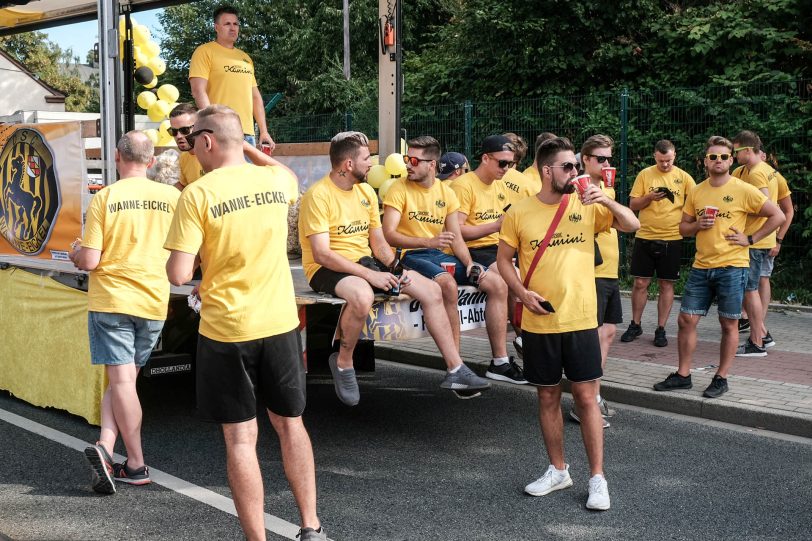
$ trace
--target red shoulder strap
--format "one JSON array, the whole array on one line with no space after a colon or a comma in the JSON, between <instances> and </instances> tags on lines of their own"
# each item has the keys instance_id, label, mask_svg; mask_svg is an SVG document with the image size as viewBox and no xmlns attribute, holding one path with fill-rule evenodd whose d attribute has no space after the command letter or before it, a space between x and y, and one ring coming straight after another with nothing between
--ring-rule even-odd
<instances>
[{"instance_id":1,"label":"red shoulder strap","mask_svg":"<svg viewBox=\"0 0 812 541\"><path fill-rule=\"evenodd\" d=\"M548 246L550 241L558 226L568 205L570 194L564 194L554 217L541 244L538 248L525 277L523 284L526 289L529 285L530 279L541 257Z\"/></svg>"}]
</instances>

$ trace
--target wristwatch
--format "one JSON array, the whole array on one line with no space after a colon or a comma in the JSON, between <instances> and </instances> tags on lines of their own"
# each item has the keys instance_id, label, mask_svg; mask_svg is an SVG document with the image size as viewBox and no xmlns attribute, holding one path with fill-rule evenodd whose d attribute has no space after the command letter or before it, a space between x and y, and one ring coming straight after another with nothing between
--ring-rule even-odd
<instances>
[{"instance_id":1,"label":"wristwatch","mask_svg":"<svg viewBox=\"0 0 812 541\"><path fill-rule=\"evenodd\" d=\"M747 238L749 245L753 245L754 243L754 241L752 235L748 235Z\"/></svg>"}]
</instances>

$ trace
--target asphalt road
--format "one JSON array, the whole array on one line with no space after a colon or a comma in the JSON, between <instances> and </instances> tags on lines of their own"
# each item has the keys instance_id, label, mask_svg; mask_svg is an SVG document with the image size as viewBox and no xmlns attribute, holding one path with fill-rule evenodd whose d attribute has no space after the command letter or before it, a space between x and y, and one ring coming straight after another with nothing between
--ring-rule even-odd
<instances>
[{"instance_id":1,"label":"asphalt road","mask_svg":"<svg viewBox=\"0 0 812 541\"><path fill-rule=\"evenodd\" d=\"M329 378L311 377L306 418L316 453L320 515L330 537L336 540L554 540L713 539L718 540L809 539L812 528L812 440L772 435L621 406L606 434L606 468L613 508L601 514L585 510L588 470L577 424L565 421L566 445L574 487L538 499L523 495L522 487L540 475L547 465L537 424L534 390L498 384L481 398L463 401L438 388L442 373L379 362L377 374L362 377L360 406L350 409L337 402ZM158 483L143 487L120 486L116 496L97 496L89 487L89 471L81 451L0 419L0 535L16 540L121 539L187 540L242 539L237 517L218 508L230 498L224 467L224 448L218 427L195 420L190 380L176 375L139 385L145 410L144 445L148 463L169 488ZM266 491L266 512L288 523L298 523L297 513L281 468L277 441L265 417L260 430L259 453ZM95 440L97 429L66 413L32 407L0 392L0 418L17 416L67 435L89 442ZM282 523L268 539L292 538L291 524Z\"/></svg>"}]
</instances>

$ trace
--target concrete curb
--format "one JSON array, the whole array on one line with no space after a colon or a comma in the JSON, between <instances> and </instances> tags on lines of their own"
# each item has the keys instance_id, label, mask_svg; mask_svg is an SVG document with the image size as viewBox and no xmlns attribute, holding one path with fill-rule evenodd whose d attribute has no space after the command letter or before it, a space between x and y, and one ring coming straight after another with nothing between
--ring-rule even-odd
<instances>
[{"instance_id":1,"label":"concrete curb","mask_svg":"<svg viewBox=\"0 0 812 541\"><path fill-rule=\"evenodd\" d=\"M603 380L601 384L601 394L609 401L744 426L804 437L812 439L812 417L790 412L771 409L753 405L745 405L704 398L698 396L677 391L671 392L658 392L653 389ZM441 369L445 366L443 360L439 355L418 351L401 349L395 346L379 342L375 344L375 357L381 359L416 366ZM483 377L487 367L483 364L471 363L470 368ZM569 382L564 379L564 390L569 393L570 387Z\"/></svg>"}]
</instances>

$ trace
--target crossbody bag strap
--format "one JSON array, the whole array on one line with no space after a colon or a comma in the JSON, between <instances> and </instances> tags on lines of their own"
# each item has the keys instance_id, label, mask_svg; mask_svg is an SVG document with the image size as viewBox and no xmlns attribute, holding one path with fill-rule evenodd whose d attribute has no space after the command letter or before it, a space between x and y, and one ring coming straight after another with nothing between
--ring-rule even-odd
<instances>
[{"instance_id":1,"label":"crossbody bag strap","mask_svg":"<svg viewBox=\"0 0 812 541\"><path fill-rule=\"evenodd\" d=\"M570 194L564 194L554 217L541 244L538 248L525 277L523 284L526 289L530 283L530 279L540 259L547 247L560 222L564 212L568 205Z\"/></svg>"}]
</instances>

